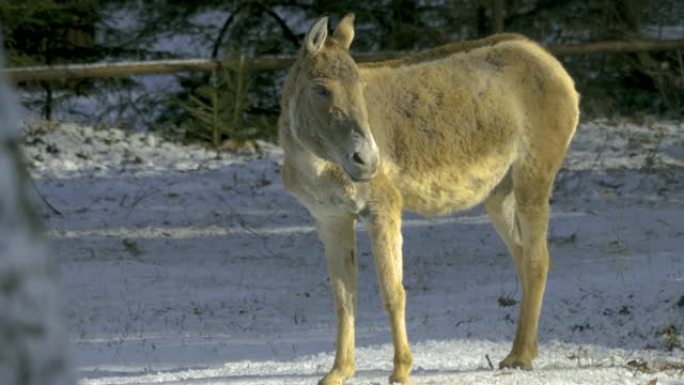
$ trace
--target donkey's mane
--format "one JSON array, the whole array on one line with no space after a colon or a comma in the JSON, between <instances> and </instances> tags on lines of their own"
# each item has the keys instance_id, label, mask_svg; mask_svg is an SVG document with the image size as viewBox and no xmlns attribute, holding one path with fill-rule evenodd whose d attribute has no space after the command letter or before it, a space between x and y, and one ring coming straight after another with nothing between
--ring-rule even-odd
<instances>
[{"instance_id":1,"label":"donkey's mane","mask_svg":"<svg viewBox=\"0 0 684 385\"><path fill-rule=\"evenodd\" d=\"M400 58L381 61L357 63L360 68L398 67L404 65L410 65L443 58L456 53L465 53L478 48L493 46L501 42L516 40L528 40L525 36L513 33L502 33L475 40L457 41L413 53Z\"/></svg>"}]
</instances>

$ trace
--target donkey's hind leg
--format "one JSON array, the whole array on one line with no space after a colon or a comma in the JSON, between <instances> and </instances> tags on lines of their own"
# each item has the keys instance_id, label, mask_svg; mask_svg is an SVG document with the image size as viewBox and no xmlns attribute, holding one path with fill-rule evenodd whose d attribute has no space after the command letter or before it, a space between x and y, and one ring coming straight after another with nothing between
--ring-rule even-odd
<instances>
[{"instance_id":1,"label":"donkey's hind leg","mask_svg":"<svg viewBox=\"0 0 684 385\"><path fill-rule=\"evenodd\" d=\"M522 275L523 246L520 234L520 229L516 219L516 205L513 190L511 171L509 171L504 178L485 201L484 204L486 211L492 223L500 237L505 244L513 258L519 279L523 284Z\"/></svg>"},{"instance_id":2,"label":"donkey's hind leg","mask_svg":"<svg viewBox=\"0 0 684 385\"><path fill-rule=\"evenodd\" d=\"M549 257L546 237L547 233L549 209L548 199L552 180L537 179L533 181L515 181L510 173L484 203L494 225L513 256L522 290L522 296L516 333L511 352L499 365L503 368L512 367L530 369L532 361L537 356L537 330L548 269Z\"/></svg>"}]
</instances>

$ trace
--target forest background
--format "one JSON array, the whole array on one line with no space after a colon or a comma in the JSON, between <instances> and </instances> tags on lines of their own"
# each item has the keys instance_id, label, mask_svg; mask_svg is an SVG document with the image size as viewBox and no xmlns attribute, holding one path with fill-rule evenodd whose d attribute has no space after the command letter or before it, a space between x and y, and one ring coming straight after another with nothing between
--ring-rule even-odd
<instances>
[{"instance_id":1,"label":"forest background","mask_svg":"<svg viewBox=\"0 0 684 385\"><path fill-rule=\"evenodd\" d=\"M205 140L218 146L230 139L274 138L281 86L286 70L256 71L248 65L251 57L294 55L299 48L301 39L315 17L329 15L333 25L346 13L352 11L357 15L356 38L351 50L357 52L414 51L458 40L484 37L498 30L521 33L546 45L573 45L609 41L652 41L684 38L684 2L673 0L646 1L630 0L441 0L322 1L290 0L193 0L85 0L69 1L47 0L9 0L0 3L0 23L9 67L101 62L128 62L182 58L236 59L233 64L213 73L191 72L167 75L20 82L22 103L31 117L142 130L160 131L176 137ZM681 117L684 112L684 66L681 50L575 55L560 58L576 81L582 97L582 111L585 116L642 116Z\"/></svg>"}]
</instances>

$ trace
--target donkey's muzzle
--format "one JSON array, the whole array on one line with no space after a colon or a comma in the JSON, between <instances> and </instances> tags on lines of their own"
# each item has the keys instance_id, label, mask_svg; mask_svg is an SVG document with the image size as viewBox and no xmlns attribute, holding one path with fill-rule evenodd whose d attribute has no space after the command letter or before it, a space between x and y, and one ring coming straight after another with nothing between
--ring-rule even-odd
<instances>
[{"instance_id":1,"label":"donkey's muzzle","mask_svg":"<svg viewBox=\"0 0 684 385\"><path fill-rule=\"evenodd\" d=\"M365 142L352 153L342 162L342 166L345 171L354 182L363 182L371 180L376 173L379 160L378 150L374 143L370 142Z\"/></svg>"}]
</instances>

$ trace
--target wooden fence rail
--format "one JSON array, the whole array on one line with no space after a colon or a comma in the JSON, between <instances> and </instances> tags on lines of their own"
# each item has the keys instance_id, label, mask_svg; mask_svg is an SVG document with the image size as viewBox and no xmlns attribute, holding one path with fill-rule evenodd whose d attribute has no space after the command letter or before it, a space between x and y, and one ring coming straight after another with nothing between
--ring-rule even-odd
<instances>
[{"instance_id":1,"label":"wooden fence rail","mask_svg":"<svg viewBox=\"0 0 684 385\"><path fill-rule=\"evenodd\" d=\"M219 61L210 59L179 59L177 60L161 60L141 62L101 63L26 67L2 69L0 71L16 82L47 80L60 80L80 78L101 78L134 75L165 74L183 72L211 72L220 65L230 65L235 64L230 60ZM627 53L655 51L678 50L684 50L684 39L677 40L657 40L613 41L593 43L572 46L558 45L547 46L548 50L558 56L616 53ZM249 69L258 71L279 70L288 68L295 60L293 56L281 57L265 57L247 59ZM376 53L362 53L353 55L358 62L369 62L389 60L412 54L412 52L380 52Z\"/></svg>"}]
</instances>

